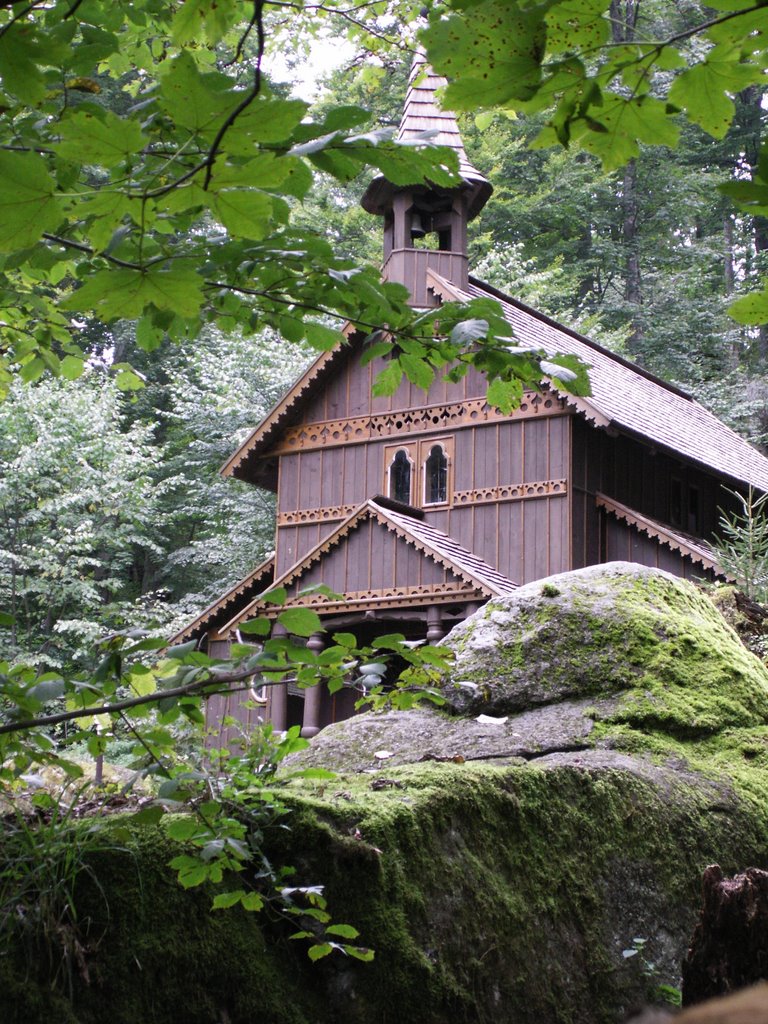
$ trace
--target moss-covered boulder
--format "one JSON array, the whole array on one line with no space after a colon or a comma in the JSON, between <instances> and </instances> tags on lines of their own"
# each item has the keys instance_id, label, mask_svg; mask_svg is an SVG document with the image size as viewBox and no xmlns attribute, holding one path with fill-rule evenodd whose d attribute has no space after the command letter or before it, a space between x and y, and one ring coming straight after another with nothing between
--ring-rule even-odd
<instances>
[{"instance_id":1,"label":"moss-covered boulder","mask_svg":"<svg viewBox=\"0 0 768 1024\"><path fill-rule=\"evenodd\" d=\"M295 763L333 767L341 775L321 798L300 798L335 833L346 813L350 831L382 852L376 866L408 876L418 915L406 914L402 926L420 951L432 950L433 963L426 976L471 1020L492 1019L495 997L511 1022L614 1021L662 983L679 985L680 964L696 917L700 874L713 859L748 866L768 859L768 671L744 647L704 593L685 581L641 566L619 563L557 576L522 588L505 600L491 602L446 637L457 658L443 686L447 708L363 715L325 730ZM647 940L642 954L624 958L636 938ZM387 799L392 810L383 819L376 801ZM419 840L403 845L403 835L415 832ZM487 943L495 953L474 960Z\"/></svg>"},{"instance_id":2,"label":"moss-covered boulder","mask_svg":"<svg viewBox=\"0 0 768 1024\"><path fill-rule=\"evenodd\" d=\"M505 714L570 698L594 697L631 690L638 715L637 695L642 694L643 715L689 730L762 723L768 713L768 671L744 647L705 594L691 584L663 572L632 563L615 562L559 575L521 587L507 598L493 601L452 631L447 642L457 656L445 693L452 708L463 713ZM681 696L684 707L676 707L676 696Z\"/></svg>"},{"instance_id":3,"label":"moss-covered boulder","mask_svg":"<svg viewBox=\"0 0 768 1024\"><path fill-rule=\"evenodd\" d=\"M287 824L267 837L270 859L296 866L295 884L324 883L334 919L354 925L377 953L370 965L337 955L313 965L285 930L238 911L210 913L206 894L182 892L165 866L173 852L161 826L142 829L127 845L96 857L92 867L108 898L86 879L84 900L98 941L87 986L75 971L73 994L51 998L33 963L27 983L19 974L19 959L0 961L0 990L14 993L16 1016L8 1009L2 1021L133 1024L332 1024L446 1024L616 1024L664 984L679 984L680 964L697 915L701 872L714 861L729 873L751 866L768 867L768 680L762 664L745 650L703 595L689 584L637 566L608 566L539 582L483 609L447 638L458 654L452 678L445 681L448 708L364 715L324 730L288 768L325 764L339 773L332 781L294 778L282 790L291 810ZM643 938L643 953L623 956Z\"/></svg>"}]
</instances>

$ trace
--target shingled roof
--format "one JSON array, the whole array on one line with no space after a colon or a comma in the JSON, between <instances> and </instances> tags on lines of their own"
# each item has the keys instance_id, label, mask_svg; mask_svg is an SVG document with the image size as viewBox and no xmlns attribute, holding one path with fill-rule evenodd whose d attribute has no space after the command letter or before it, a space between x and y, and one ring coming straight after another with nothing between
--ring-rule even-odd
<instances>
[{"instance_id":1,"label":"shingled roof","mask_svg":"<svg viewBox=\"0 0 768 1024\"><path fill-rule=\"evenodd\" d=\"M588 366L592 395L586 400L563 394L574 408L597 426L614 428L628 434L638 436L676 455L734 480L768 492L768 459L689 395L538 311L471 277L466 293L429 270L435 287L444 298L462 301L490 297L499 301L518 343L540 347L550 355L564 353L576 355Z\"/></svg>"},{"instance_id":2,"label":"shingled roof","mask_svg":"<svg viewBox=\"0 0 768 1024\"><path fill-rule=\"evenodd\" d=\"M410 74L409 85L397 137L400 142L408 142L419 138L426 132L435 133L429 140L433 145L449 147L454 150L458 157L460 175L470 194L467 212L469 219L473 218L486 203L493 190L492 185L470 162L466 154L455 115L439 108L436 92L447 85L446 79L435 74L423 53L419 52L415 55ZM399 190L379 174L372 180L361 201L362 207L371 213L381 215L386 211L393 193Z\"/></svg>"}]
</instances>

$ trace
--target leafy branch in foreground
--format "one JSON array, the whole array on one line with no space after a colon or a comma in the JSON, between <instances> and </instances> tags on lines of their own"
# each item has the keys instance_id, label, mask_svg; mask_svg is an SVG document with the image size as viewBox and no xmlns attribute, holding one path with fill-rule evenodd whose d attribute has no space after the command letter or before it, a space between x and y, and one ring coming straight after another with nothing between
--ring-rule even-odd
<instances>
[{"instance_id":1,"label":"leafy branch in foreground","mask_svg":"<svg viewBox=\"0 0 768 1024\"><path fill-rule=\"evenodd\" d=\"M369 112L355 105L338 106L313 119L307 102L285 97L263 71L270 38L269 2L206 5L191 0L172 6L141 0L123 9L101 0L76 5L58 0L46 6L13 4L0 11L0 70L5 131L0 148L0 302L3 312L0 346L0 392L6 390L14 372L30 383L48 371L72 379L81 374L88 358L80 337L89 318L104 324L135 319L138 346L152 352L165 340L196 337L205 323L249 333L269 325L287 340L326 349L344 340L338 326L349 321L367 334L383 328L415 349L420 383L445 364L431 358L431 322L418 322L403 285L381 282L377 269L339 257L333 240L295 226L293 218L319 171L344 184L372 166L396 186L428 181L439 188L459 182L456 152L432 144L430 134L398 144L392 128L368 129ZM120 386L141 387L139 376L122 366ZM477 335L475 350L495 345L493 333ZM517 362L510 359L503 374L514 380ZM471 363L474 350L461 357Z\"/></svg>"},{"instance_id":2,"label":"leafy branch in foreground","mask_svg":"<svg viewBox=\"0 0 768 1024\"><path fill-rule=\"evenodd\" d=\"M448 108L478 113L478 126L487 127L495 109L547 117L532 146L540 149L555 145L584 150L600 159L605 169L619 168L638 156L641 144L677 148L684 120L717 140L725 138L737 113L734 98L748 88L765 89L768 66L768 5L765 1L711 0L697 20L684 6L657 19L654 4L621 4L613 0L542 0L536 4L513 0L456 0L446 6L433 4L429 24L420 34L432 66L451 81L443 97ZM719 187L745 213L760 216L768 214L768 143L762 142L759 159L740 169L736 179ZM733 301L729 311L740 324L754 325L768 322L768 288ZM617 31L624 20L631 30ZM655 35L662 24L663 36Z\"/></svg>"},{"instance_id":3,"label":"leafy branch in foreground","mask_svg":"<svg viewBox=\"0 0 768 1024\"><path fill-rule=\"evenodd\" d=\"M204 726L203 700L215 694L252 693L256 687L282 685L289 679L301 688L326 684L331 692L353 684L375 708L387 702L404 709L420 699L443 700L432 683L447 664L447 651L408 642L399 634L382 637L369 647L358 647L354 635L337 632L319 655L306 646L305 639L322 629L318 615L307 608L292 608L277 612L277 620L291 635L270 637L272 621L264 616L243 624L240 631L254 642L233 644L231 662L220 662L196 650L194 641L163 650L164 642L142 635L114 635L101 642L101 661L93 672L76 678L0 662L0 777L11 792L41 768L55 767L71 780L83 779L83 767L67 753L73 745L84 745L92 757L109 756L110 743L117 737L132 739L135 774L132 783L152 783L153 796L109 836L129 838L132 824L157 824L169 811L189 813L169 819L167 834L187 847L170 862L184 888L208 884L225 888L214 897L214 910L237 905L251 911L266 909L281 918L298 921L299 929L292 937L310 940L309 955L315 960L336 950L359 959L372 959L372 951L355 943L357 931L350 925L332 922L320 885L295 885L290 868L272 866L264 851L264 834L290 814L279 793L294 777L329 779L330 773L315 769L275 772L285 757L307 745L296 726L278 737L269 725L238 741L236 751L219 750L215 758L202 747L186 758L178 752L181 722L199 732ZM387 663L394 656L408 667L394 687L384 686ZM278 606L285 601L284 593L277 591L267 596ZM0 627L11 627L10 615L0 616ZM72 728L65 734L57 730L64 722ZM22 879L27 889L37 883Z\"/></svg>"}]
</instances>

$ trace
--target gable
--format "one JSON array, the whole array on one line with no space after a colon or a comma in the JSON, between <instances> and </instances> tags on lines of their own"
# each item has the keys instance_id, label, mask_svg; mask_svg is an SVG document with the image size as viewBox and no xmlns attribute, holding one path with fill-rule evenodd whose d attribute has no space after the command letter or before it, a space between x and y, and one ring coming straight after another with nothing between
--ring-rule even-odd
<instances>
[{"instance_id":1,"label":"gable","mask_svg":"<svg viewBox=\"0 0 768 1024\"><path fill-rule=\"evenodd\" d=\"M433 604L483 601L515 589L516 585L443 532L413 517L377 503L386 499L365 502L337 528L294 566L275 581L274 586L286 588L288 606L310 607L323 613L381 608L425 607ZM221 630L223 635L248 618L261 614L277 616L282 609L257 597L240 610ZM302 593L321 584L341 597L334 598L318 592Z\"/></svg>"}]
</instances>

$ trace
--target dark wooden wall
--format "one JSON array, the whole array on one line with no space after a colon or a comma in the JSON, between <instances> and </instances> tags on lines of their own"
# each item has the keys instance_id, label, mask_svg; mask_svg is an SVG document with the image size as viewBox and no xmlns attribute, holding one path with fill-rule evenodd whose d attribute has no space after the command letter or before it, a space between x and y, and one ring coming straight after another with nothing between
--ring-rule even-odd
<instances>
[{"instance_id":1,"label":"dark wooden wall","mask_svg":"<svg viewBox=\"0 0 768 1024\"><path fill-rule=\"evenodd\" d=\"M461 581L444 567L424 555L384 526L367 519L303 574L300 581L301 588L323 583L339 593L345 593L451 583L460 585ZM291 596L296 592L296 585L288 589Z\"/></svg>"},{"instance_id":2,"label":"dark wooden wall","mask_svg":"<svg viewBox=\"0 0 768 1024\"><path fill-rule=\"evenodd\" d=\"M641 533L633 527L609 515L605 516L604 531L605 561L629 561L664 570L678 576L693 580L707 579L711 580L715 577L712 571L692 561L690 557L676 551Z\"/></svg>"}]
</instances>

